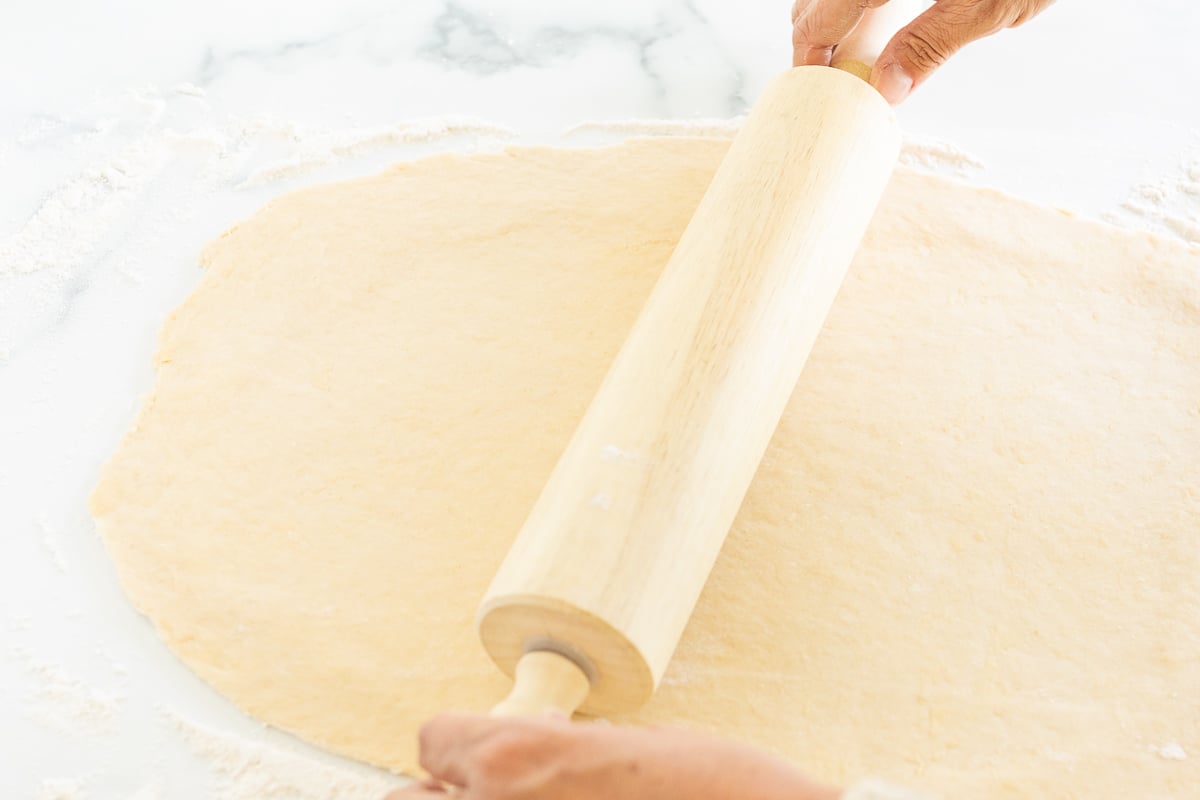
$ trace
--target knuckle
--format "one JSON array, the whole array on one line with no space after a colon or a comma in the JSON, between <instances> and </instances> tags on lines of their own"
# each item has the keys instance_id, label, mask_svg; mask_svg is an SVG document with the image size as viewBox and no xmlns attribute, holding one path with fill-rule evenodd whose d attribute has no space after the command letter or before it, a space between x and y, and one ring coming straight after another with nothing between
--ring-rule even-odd
<instances>
[{"instance_id":1,"label":"knuckle","mask_svg":"<svg viewBox=\"0 0 1200 800\"><path fill-rule=\"evenodd\" d=\"M477 746L474 757L474 767L480 779L491 782L496 780L511 772L514 768L528 760L530 745L525 736L508 732L503 732L491 737Z\"/></svg>"},{"instance_id":2,"label":"knuckle","mask_svg":"<svg viewBox=\"0 0 1200 800\"><path fill-rule=\"evenodd\" d=\"M948 7L956 24L961 25L970 30L973 38L981 38L1017 24L1018 20L1030 4L1027 0L969 0L958 6Z\"/></svg>"},{"instance_id":3,"label":"knuckle","mask_svg":"<svg viewBox=\"0 0 1200 800\"><path fill-rule=\"evenodd\" d=\"M521 724L496 732L476 745L472 756L471 785L479 788L480 796L495 799L524 797L532 774L544 775L554 773L556 766L561 767L572 740L571 735L572 728L559 730L559 724L544 724L540 721L526 721Z\"/></svg>"},{"instance_id":4,"label":"knuckle","mask_svg":"<svg viewBox=\"0 0 1200 800\"><path fill-rule=\"evenodd\" d=\"M1025 0L1025 2L1018 3L1013 18L1009 24L1010 27L1016 27L1022 25L1040 13L1044 9L1053 4L1054 0Z\"/></svg>"},{"instance_id":5,"label":"knuckle","mask_svg":"<svg viewBox=\"0 0 1200 800\"><path fill-rule=\"evenodd\" d=\"M849 4L836 5L822 2L808 3L805 9L796 18L794 22L793 38L798 43L803 43L816 48L831 48L838 44L841 32L853 27L853 23L869 8L872 0L854 0Z\"/></svg>"},{"instance_id":6,"label":"knuckle","mask_svg":"<svg viewBox=\"0 0 1200 800\"><path fill-rule=\"evenodd\" d=\"M928 32L920 30L913 30L900 42L901 57L921 72L929 72L942 65L951 56L951 49L944 38L940 36L935 32Z\"/></svg>"},{"instance_id":7,"label":"knuckle","mask_svg":"<svg viewBox=\"0 0 1200 800\"><path fill-rule=\"evenodd\" d=\"M819 46L817 41L821 28L817 14L810 10L799 17L793 29L793 39L795 43L815 46Z\"/></svg>"},{"instance_id":8,"label":"knuckle","mask_svg":"<svg viewBox=\"0 0 1200 800\"><path fill-rule=\"evenodd\" d=\"M792 42L795 47L807 47L809 39L808 35L801 25L798 23L792 28Z\"/></svg>"},{"instance_id":9,"label":"knuckle","mask_svg":"<svg viewBox=\"0 0 1200 800\"><path fill-rule=\"evenodd\" d=\"M1011 0L982 0L975 21L980 33L987 34L994 33L1011 25L1022 3Z\"/></svg>"}]
</instances>

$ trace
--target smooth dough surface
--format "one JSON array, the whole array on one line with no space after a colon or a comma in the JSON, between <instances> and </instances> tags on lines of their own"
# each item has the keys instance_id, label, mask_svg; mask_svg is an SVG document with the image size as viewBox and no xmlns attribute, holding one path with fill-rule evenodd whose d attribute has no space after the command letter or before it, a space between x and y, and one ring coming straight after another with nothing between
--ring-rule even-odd
<instances>
[{"instance_id":1,"label":"smooth dough surface","mask_svg":"<svg viewBox=\"0 0 1200 800\"><path fill-rule=\"evenodd\" d=\"M706 728L777 750L829 780L872 775L957 797L1187 797L1200 785L1200 251L935 178L898 172L812 356L659 693L636 720ZM440 709L487 709L509 688L475 639L475 607L698 201L727 144L714 140L650 139L599 150L514 149L500 154L432 157L367 178L284 195L209 247L203 281L164 326L155 388L94 492L92 507L128 594L194 671L252 714L335 751L400 770L413 768L417 724Z\"/></svg>"}]
</instances>

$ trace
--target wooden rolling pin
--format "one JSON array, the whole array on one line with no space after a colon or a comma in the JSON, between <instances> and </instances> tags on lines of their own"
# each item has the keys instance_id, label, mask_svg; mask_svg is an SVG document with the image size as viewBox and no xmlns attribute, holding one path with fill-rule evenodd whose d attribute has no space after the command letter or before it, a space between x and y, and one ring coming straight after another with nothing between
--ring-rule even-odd
<instances>
[{"instance_id":1,"label":"wooden rolling pin","mask_svg":"<svg viewBox=\"0 0 1200 800\"><path fill-rule=\"evenodd\" d=\"M876 27L860 26L857 46L840 48L835 66L795 68L772 81L737 135L631 332L481 603L477 629L490 656L515 682L512 693L493 713L526 714L555 709L604 715L637 709L652 695L672 655L895 165L900 139L889 104L862 78L885 40Z\"/></svg>"}]
</instances>

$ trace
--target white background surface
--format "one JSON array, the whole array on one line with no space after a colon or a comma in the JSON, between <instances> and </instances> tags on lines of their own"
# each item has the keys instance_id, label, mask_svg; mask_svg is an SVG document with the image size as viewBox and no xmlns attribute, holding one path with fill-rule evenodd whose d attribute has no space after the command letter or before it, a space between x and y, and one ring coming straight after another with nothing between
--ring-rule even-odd
<instances>
[{"instance_id":1,"label":"white background surface","mask_svg":"<svg viewBox=\"0 0 1200 800\"><path fill-rule=\"evenodd\" d=\"M181 737L170 715L304 752L305 746L249 720L201 683L160 645L149 625L127 606L85 508L98 466L115 445L152 381L151 359L157 327L200 276L194 258L203 243L283 189L363 172L434 149L493 146L504 141L555 141L561 131L584 120L727 118L742 113L771 75L789 65L788 0L403 0L183 2L51 0L7 5L0 31L0 536L0 798L55 797L53 779L78 782L80 799L219 797L218 783ZM988 165L972 179L1093 216L1114 210L1136 184L1175 174L1200 141L1200 6L1188 0L1064 0L1033 24L971 47L900 111L907 132L951 141ZM396 123L446 115L473 117L513 129L413 144L397 141ZM315 160L329 163L278 178L264 166Z\"/></svg>"}]
</instances>

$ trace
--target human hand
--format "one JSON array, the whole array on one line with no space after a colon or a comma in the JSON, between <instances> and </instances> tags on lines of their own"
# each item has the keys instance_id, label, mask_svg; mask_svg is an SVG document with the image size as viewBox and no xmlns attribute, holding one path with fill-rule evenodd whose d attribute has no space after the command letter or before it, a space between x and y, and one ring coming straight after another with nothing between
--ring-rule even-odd
<instances>
[{"instance_id":1,"label":"human hand","mask_svg":"<svg viewBox=\"0 0 1200 800\"><path fill-rule=\"evenodd\" d=\"M952 55L967 44L1006 28L1016 27L1031 19L1051 4L1054 0L939 0L893 37L879 56L872 71L871 82L893 106L902 101ZM883 5L890 0L796 0L792 8L794 65L830 65L835 47L850 34L868 10Z\"/></svg>"},{"instance_id":2,"label":"human hand","mask_svg":"<svg viewBox=\"0 0 1200 800\"><path fill-rule=\"evenodd\" d=\"M420 762L431 778L388 794L387 800L443 800L450 794L466 800L738 800L837 800L840 791L815 783L782 760L752 748L681 730L622 727L593 723L573 723L562 717L498 718L461 714L443 714L424 726L420 735Z\"/></svg>"}]
</instances>

